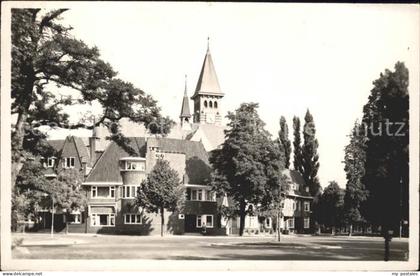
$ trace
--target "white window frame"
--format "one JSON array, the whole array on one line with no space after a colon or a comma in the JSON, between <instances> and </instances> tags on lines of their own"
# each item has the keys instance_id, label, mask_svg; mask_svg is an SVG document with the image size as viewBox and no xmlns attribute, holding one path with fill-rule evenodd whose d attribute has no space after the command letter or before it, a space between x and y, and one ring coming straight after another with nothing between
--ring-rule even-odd
<instances>
[{"instance_id":1,"label":"white window frame","mask_svg":"<svg viewBox=\"0 0 420 276\"><path fill-rule=\"evenodd\" d=\"M213 191L204 189L190 188L191 192L190 197L190 201L201 201L216 202L216 193ZM209 192L209 200L207 199L207 195Z\"/></svg>"},{"instance_id":2,"label":"white window frame","mask_svg":"<svg viewBox=\"0 0 420 276\"><path fill-rule=\"evenodd\" d=\"M69 223L72 224L81 224L81 213L79 212L72 212L71 215L73 218L73 220Z\"/></svg>"},{"instance_id":3,"label":"white window frame","mask_svg":"<svg viewBox=\"0 0 420 276\"><path fill-rule=\"evenodd\" d=\"M138 171L143 172L145 171L145 167L146 165L144 161L134 160L122 160L123 164L121 167L123 171Z\"/></svg>"},{"instance_id":4,"label":"white window frame","mask_svg":"<svg viewBox=\"0 0 420 276\"><path fill-rule=\"evenodd\" d=\"M295 227L295 221L294 217L290 218L288 220L288 226L290 229L294 229Z\"/></svg>"},{"instance_id":5,"label":"white window frame","mask_svg":"<svg viewBox=\"0 0 420 276\"><path fill-rule=\"evenodd\" d=\"M95 186L91 186L91 198L97 198L98 196L98 192L97 188L99 187ZM94 194L95 191L95 196Z\"/></svg>"},{"instance_id":6,"label":"white window frame","mask_svg":"<svg viewBox=\"0 0 420 276\"><path fill-rule=\"evenodd\" d=\"M139 189L140 185L125 185L121 187L123 191L122 193L123 195L122 199L132 199L136 198L137 194L137 190ZM134 190L134 195L133 193Z\"/></svg>"},{"instance_id":7,"label":"white window frame","mask_svg":"<svg viewBox=\"0 0 420 276\"><path fill-rule=\"evenodd\" d=\"M206 228L213 228L214 226L214 217L213 215L205 214L203 215L197 215L196 220L196 227L198 228L202 228L203 224L203 222L206 222ZM207 225L207 217L211 217L211 225Z\"/></svg>"},{"instance_id":8,"label":"white window frame","mask_svg":"<svg viewBox=\"0 0 420 276\"><path fill-rule=\"evenodd\" d=\"M310 211L310 202L306 201L304 203L304 211Z\"/></svg>"},{"instance_id":9,"label":"white window frame","mask_svg":"<svg viewBox=\"0 0 420 276\"><path fill-rule=\"evenodd\" d=\"M115 217L115 213L109 213L105 214L99 213L94 213L96 214L91 214L91 219L90 223L92 227L104 227L102 226L111 227L115 227ZM100 221L99 216L102 215L106 215L108 216L107 225L100 225ZM112 221L114 222L112 225L111 222ZM98 224L95 224L95 222L98 222Z\"/></svg>"},{"instance_id":10,"label":"white window frame","mask_svg":"<svg viewBox=\"0 0 420 276\"><path fill-rule=\"evenodd\" d=\"M305 217L304 220L304 224L303 222L304 229L306 229L310 228L310 218L309 217Z\"/></svg>"},{"instance_id":11,"label":"white window frame","mask_svg":"<svg viewBox=\"0 0 420 276\"><path fill-rule=\"evenodd\" d=\"M62 163L63 168L74 168L75 166L75 157L64 157L63 159L63 163Z\"/></svg>"},{"instance_id":12,"label":"white window frame","mask_svg":"<svg viewBox=\"0 0 420 276\"><path fill-rule=\"evenodd\" d=\"M114 186L108 186L108 196L98 196L98 186L91 186L91 198L104 199L106 199L115 198L116 194L116 187ZM94 191L96 195L94 197ZM113 197L112 195L113 192Z\"/></svg>"},{"instance_id":13,"label":"white window frame","mask_svg":"<svg viewBox=\"0 0 420 276\"><path fill-rule=\"evenodd\" d=\"M47 160L47 167L52 168L50 167L54 167L55 163L55 159L57 158L53 157L48 157ZM51 165L50 163L51 160Z\"/></svg>"},{"instance_id":14,"label":"white window frame","mask_svg":"<svg viewBox=\"0 0 420 276\"><path fill-rule=\"evenodd\" d=\"M140 213L125 213L124 216L124 224L133 224L138 225L143 224L143 219ZM134 222L133 219L133 215L134 217Z\"/></svg>"},{"instance_id":15,"label":"white window frame","mask_svg":"<svg viewBox=\"0 0 420 276\"><path fill-rule=\"evenodd\" d=\"M115 186L111 186L110 188L109 186L109 195L111 198L115 198L116 189Z\"/></svg>"}]
</instances>

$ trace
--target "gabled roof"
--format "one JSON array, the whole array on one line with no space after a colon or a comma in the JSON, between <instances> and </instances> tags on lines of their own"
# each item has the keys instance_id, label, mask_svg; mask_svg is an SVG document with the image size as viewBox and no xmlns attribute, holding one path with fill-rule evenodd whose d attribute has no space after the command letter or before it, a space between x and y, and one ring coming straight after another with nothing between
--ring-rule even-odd
<instances>
[{"instance_id":1,"label":"gabled roof","mask_svg":"<svg viewBox=\"0 0 420 276\"><path fill-rule=\"evenodd\" d=\"M292 191L290 191L290 195L299 196L311 197L310 193L305 191L306 184L305 181L302 176L298 171L294 170L285 169L282 173L287 177L287 179L290 183L294 183L299 185L299 190L296 189Z\"/></svg>"},{"instance_id":2,"label":"gabled roof","mask_svg":"<svg viewBox=\"0 0 420 276\"><path fill-rule=\"evenodd\" d=\"M152 138L152 137L148 139L147 143L157 147L159 151L184 153L186 157L186 161L185 168L186 172L185 179L186 183L195 184L206 184L209 179L210 175L210 165L208 159L208 155L202 143L198 142L185 140L164 138Z\"/></svg>"},{"instance_id":3,"label":"gabled roof","mask_svg":"<svg viewBox=\"0 0 420 276\"><path fill-rule=\"evenodd\" d=\"M63 139L59 139L61 140L47 140L48 144L52 147L53 147L56 152L60 152L62 150L65 140Z\"/></svg>"},{"instance_id":4,"label":"gabled roof","mask_svg":"<svg viewBox=\"0 0 420 276\"><path fill-rule=\"evenodd\" d=\"M190 98L194 99L197 95L202 94L209 95L222 96L224 95L221 91L216 73L209 48L208 47L205 57L197 84L195 94Z\"/></svg>"},{"instance_id":5,"label":"gabled roof","mask_svg":"<svg viewBox=\"0 0 420 276\"><path fill-rule=\"evenodd\" d=\"M199 124L197 128L186 136L186 140L197 141L201 141L208 152L209 152L219 147L223 143L225 139L225 135L224 131L227 127L213 124Z\"/></svg>"},{"instance_id":6,"label":"gabled roof","mask_svg":"<svg viewBox=\"0 0 420 276\"><path fill-rule=\"evenodd\" d=\"M88 163L90 159L89 153L83 141L80 137L74 137L73 135L73 139L78 153L80 159L82 163L84 162Z\"/></svg>"},{"instance_id":7,"label":"gabled roof","mask_svg":"<svg viewBox=\"0 0 420 276\"><path fill-rule=\"evenodd\" d=\"M85 181L86 182L109 182L118 183L122 182L119 166L119 159L123 157L128 157L132 155L124 149L114 142L111 142L107 147L90 172ZM129 145L135 152L135 156L144 157L146 148L145 150L146 143L145 138L135 137L129 137Z\"/></svg>"}]
</instances>

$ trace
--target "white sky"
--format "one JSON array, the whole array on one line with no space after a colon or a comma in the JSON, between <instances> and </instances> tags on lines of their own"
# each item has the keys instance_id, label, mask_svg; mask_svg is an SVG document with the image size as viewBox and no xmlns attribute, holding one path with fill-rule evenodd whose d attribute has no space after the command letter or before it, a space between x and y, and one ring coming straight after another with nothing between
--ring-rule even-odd
<instances>
[{"instance_id":1,"label":"white sky","mask_svg":"<svg viewBox=\"0 0 420 276\"><path fill-rule=\"evenodd\" d=\"M344 148L348 141L348 135L355 120L360 117L374 80L387 68L392 69L396 61L403 61L410 70L411 77L418 76L419 46L419 6L366 5L248 4L214 3L125 3L114 5L97 2L93 5L78 5L63 15L64 22L74 26L74 35L90 45L95 45L100 49L102 57L112 65L122 79L131 82L158 100L164 114L178 120L184 88L184 74L188 74L188 90L190 97L194 91L205 53L208 35L213 59L221 88L225 94L222 104L224 112L236 109L240 103L254 101L260 104L259 113L272 135L277 135L280 115L286 116L292 140L292 116L299 115L302 121L308 107L314 116L319 144L320 166L319 175L323 188L332 180L336 180L342 188L346 182L343 168ZM410 79L410 91L418 92L418 77Z\"/></svg>"}]
</instances>

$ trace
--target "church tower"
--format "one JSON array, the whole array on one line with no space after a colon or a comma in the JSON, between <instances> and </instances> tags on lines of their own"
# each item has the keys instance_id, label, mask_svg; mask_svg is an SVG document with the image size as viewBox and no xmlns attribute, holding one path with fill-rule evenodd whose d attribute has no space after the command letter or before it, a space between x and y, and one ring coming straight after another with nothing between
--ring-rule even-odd
<instances>
[{"instance_id":1,"label":"church tower","mask_svg":"<svg viewBox=\"0 0 420 276\"><path fill-rule=\"evenodd\" d=\"M194 123L207 124L221 125L221 100L224 95L221 91L218 81L208 44L206 53L194 95L190 98L194 101L194 108L193 119Z\"/></svg>"},{"instance_id":2,"label":"church tower","mask_svg":"<svg viewBox=\"0 0 420 276\"><path fill-rule=\"evenodd\" d=\"M190 114L189 99L187 93L187 76L185 76L185 84L184 95L182 103L182 106L180 115L180 119L181 127L184 127L182 128L188 127L190 123L191 113Z\"/></svg>"}]
</instances>

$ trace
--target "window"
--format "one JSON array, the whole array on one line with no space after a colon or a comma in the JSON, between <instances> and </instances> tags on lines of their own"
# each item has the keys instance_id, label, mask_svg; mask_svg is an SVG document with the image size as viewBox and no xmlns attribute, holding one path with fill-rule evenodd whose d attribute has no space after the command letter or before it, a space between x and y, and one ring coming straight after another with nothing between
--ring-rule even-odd
<instances>
[{"instance_id":1,"label":"window","mask_svg":"<svg viewBox=\"0 0 420 276\"><path fill-rule=\"evenodd\" d=\"M310 203L306 201L304 203L304 211L310 211Z\"/></svg>"},{"instance_id":2,"label":"window","mask_svg":"<svg viewBox=\"0 0 420 276\"><path fill-rule=\"evenodd\" d=\"M207 108L207 101L205 99L204 103L204 107Z\"/></svg>"},{"instance_id":3,"label":"window","mask_svg":"<svg viewBox=\"0 0 420 276\"><path fill-rule=\"evenodd\" d=\"M136 214L131 213L127 214L124 214L124 223L127 224L142 224L142 219L141 214Z\"/></svg>"},{"instance_id":4,"label":"window","mask_svg":"<svg viewBox=\"0 0 420 276\"><path fill-rule=\"evenodd\" d=\"M216 100L214 103L214 108L218 108L218 104Z\"/></svg>"},{"instance_id":5,"label":"window","mask_svg":"<svg viewBox=\"0 0 420 276\"><path fill-rule=\"evenodd\" d=\"M72 214L71 215L71 224L80 224L81 222L81 214L79 213L74 213Z\"/></svg>"},{"instance_id":6,"label":"window","mask_svg":"<svg viewBox=\"0 0 420 276\"><path fill-rule=\"evenodd\" d=\"M213 227L213 216L211 215L206 215L206 226L209 227Z\"/></svg>"},{"instance_id":7,"label":"window","mask_svg":"<svg viewBox=\"0 0 420 276\"><path fill-rule=\"evenodd\" d=\"M91 197L94 198L115 198L115 186L106 187L96 186L92 186L91 189Z\"/></svg>"},{"instance_id":8,"label":"window","mask_svg":"<svg viewBox=\"0 0 420 276\"><path fill-rule=\"evenodd\" d=\"M75 157L67 157L63 158L63 168L74 168L75 166Z\"/></svg>"},{"instance_id":9,"label":"window","mask_svg":"<svg viewBox=\"0 0 420 276\"><path fill-rule=\"evenodd\" d=\"M204 225L208 228L213 228L213 215L198 215L197 218L196 223L196 227L199 228L203 227Z\"/></svg>"},{"instance_id":10,"label":"window","mask_svg":"<svg viewBox=\"0 0 420 276\"><path fill-rule=\"evenodd\" d=\"M209 107L212 108L213 106L213 105L212 101L209 101Z\"/></svg>"},{"instance_id":11,"label":"window","mask_svg":"<svg viewBox=\"0 0 420 276\"><path fill-rule=\"evenodd\" d=\"M187 200L198 201L216 201L216 196L215 192L203 189L189 189L191 190L187 191Z\"/></svg>"},{"instance_id":12,"label":"window","mask_svg":"<svg viewBox=\"0 0 420 276\"><path fill-rule=\"evenodd\" d=\"M137 189L141 186L137 185L127 185L122 187L123 190L122 195L123 193L123 198L135 198L137 195Z\"/></svg>"},{"instance_id":13,"label":"window","mask_svg":"<svg viewBox=\"0 0 420 276\"><path fill-rule=\"evenodd\" d=\"M120 168L121 170L130 171L145 171L145 163L144 161L128 160L121 160L120 163Z\"/></svg>"},{"instance_id":14,"label":"window","mask_svg":"<svg viewBox=\"0 0 420 276\"><path fill-rule=\"evenodd\" d=\"M294 218L289 218L291 219L288 219L289 228L292 228L293 230L294 226Z\"/></svg>"},{"instance_id":15,"label":"window","mask_svg":"<svg viewBox=\"0 0 420 276\"><path fill-rule=\"evenodd\" d=\"M47 158L47 167L54 167L55 162L55 158L53 157L49 158Z\"/></svg>"},{"instance_id":16,"label":"window","mask_svg":"<svg viewBox=\"0 0 420 276\"><path fill-rule=\"evenodd\" d=\"M205 196L206 194L205 200L208 201L215 201L215 193L211 191L205 191Z\"/></svg>"},{"instance_id":17,"label":"window","mask_svg":"<svg viewBox=\"0 0 420 276\"><path fill-rule=\"evenodd\" d=\"M307 229L310 227L310 219L311 218L307 217L305 218L304 219L304 228Z\"/></svg>"},{"instance_id":18,"label":"window","mask_svg":"<svg viewBox=\"0 0 420 276\"><path fill-rule=\"evenodd\" d=\"M115 226L115 214L92 214L91 217L91 226Z\"/></svg>"},{"instance_id":19,"label":"window","mask_svg":"<svg viewBox=\"0 0 420 276\"><path fill-rule=\"evenodd\" d=\"M93 198L97 197L97 188L99 187L93 186L91 188L91 197Z\"/></svg>"},{"instance_id":20,"label":"window","mask_svg":"<svg viewBox=\"0 0 420 276\"><path fill-rule=\"evenodd\" d=\"M283 209L285 205L284 201L282 201L280 205L280 209L281 207Z\"/></svg>"},{"instance_id":21,"label":"window","mask_svg":"<svg viewBox=\"0 0 420 276\"><path fill-rule=\"evenodd\" d=\"M296 203L297 205L296 204L296 208L299 212L301 209L301 201L297 201Z\"/></svg>"}]
</instances>

